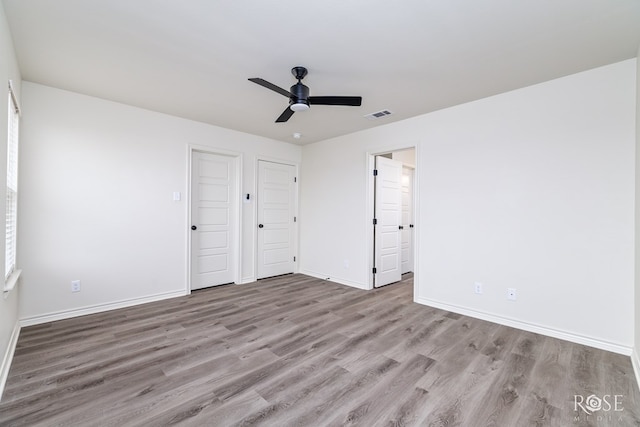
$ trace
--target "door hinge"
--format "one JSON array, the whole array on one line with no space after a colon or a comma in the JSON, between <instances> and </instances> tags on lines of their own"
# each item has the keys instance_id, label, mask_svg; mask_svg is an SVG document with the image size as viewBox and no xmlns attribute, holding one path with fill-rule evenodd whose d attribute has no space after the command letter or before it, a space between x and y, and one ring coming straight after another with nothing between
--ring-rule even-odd
<instances>
[{"instance_id":1,"label":"door hinge","mask_svg":"<svg viewBox=\"0 0 640 427\"><path fill-rule=\"evenodd\" d=\"M298 182L297 181L297 177L294 177L294 183Z\"/></svg>"},{"instance_id":2,"label":"door hinge","mask_svg":"<svg viewBox=\"0 0 640 427\"><path fill-rule=\"evenodd\" d=\"M373 267L372 272L374 274L378 273L377 272L377 271L376 267Z\"/></svg>"},{"instance_id":3,"label":"door hinge","mask_svg":"<svg viewBox=\"0 0 640 427\"><path fill-rule=\"evenodd\" d=\"M377 220L375 217L373 220L373 225L377 225Z\"/></svg>"},{"instance_id":4,"label":"door hinge","mask_svg":"<svg viewBox=\"0 0 640 427\"><path fill-rule=\"evenodd\" d=\"M376 176L378 175L378 170L376 169L373 170L373 175Z\"/></svg>"},{"instance_id":5,"label":"door hinge","mask_svg":"<svg viewBox=\"0 0 640 427\"><path fill-rule=\"evenodd\" d=\"M294 255L293 259L294 263L296 261L296 257Z\"/></svg>"},{"instance_id":6,"label":"door hinge","mask_svg":"<svg viewBox=\"0 0 640 427\"><path fill-rule=\"evenodd\" d=\"M297 217L294 216L293 221L296 222L297 221Z\"/></svg>"}]
</instances>

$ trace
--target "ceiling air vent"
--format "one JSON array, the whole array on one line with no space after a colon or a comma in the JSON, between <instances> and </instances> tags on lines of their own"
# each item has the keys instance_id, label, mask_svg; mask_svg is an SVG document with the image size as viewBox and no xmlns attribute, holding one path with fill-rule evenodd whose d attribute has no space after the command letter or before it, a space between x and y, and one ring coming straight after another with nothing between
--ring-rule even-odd
<instances>
[{"instance_id":1,"label":"ceiling air vent","mask_svg":"<svg viewBox=\"0 0 640 427\"><path fill-rule=\"evenodd\" d=\"M376 120L387 116L392 114L392 112L388 110L383 110L376 112L363 116L366 118L370 120Z\"/></svg>"}]
</instances>

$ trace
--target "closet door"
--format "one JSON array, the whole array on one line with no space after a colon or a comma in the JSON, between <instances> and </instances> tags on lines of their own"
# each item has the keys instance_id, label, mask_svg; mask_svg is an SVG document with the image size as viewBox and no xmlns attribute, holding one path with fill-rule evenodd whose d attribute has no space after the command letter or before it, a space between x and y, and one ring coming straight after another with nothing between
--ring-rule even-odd
<instances>
[{"instance_id":1,"label":"closet door","mask_svg":"<svg viewBox=\"0 0 640 427\"><path fill-rule=\"evenodd\" d=\"M414 170L403 165L402 174L402 206L401 223L402 227L401 234L401 273L404 274L413 271L413 252L414 254L413 245L413 182Z\"/></svg>"},{"instance_id":2,"label":"closet door","mask_svg":"<svg viewBox=\"0 0 640 427\"><path fill-rule=\"evenodd\" d=\"M295 212L295 189L296 183L295 166L267 161L258 161L258 193L257 198L258 212L257 279L285 274L294 272L295 262L294 258Z\"/></svg>"},{"instance_id":3,"label":"closet door","mask_svg":"<svg viewBox=\"0 0 640 427\"><path fill-rule=\"evenodd\" d=\"M192 154L191 185L191 290L235 282L237 242L238 238L236 234L238 217L237 206L236 162L238 158L195 151Z\"/></svg>"}]
</instances>

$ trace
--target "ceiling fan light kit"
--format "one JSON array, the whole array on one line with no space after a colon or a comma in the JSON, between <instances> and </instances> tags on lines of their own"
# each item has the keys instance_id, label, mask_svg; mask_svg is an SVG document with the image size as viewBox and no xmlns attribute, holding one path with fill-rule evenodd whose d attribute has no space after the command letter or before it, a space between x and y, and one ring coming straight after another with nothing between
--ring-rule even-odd
<instances>
[{"instance_id":1,"label":"ceiling fan light kit","mask_svg":"<svg viewBox=\"0 0 640 427\"><path fill-rule=\"evenodd\" d=\"M276 119L276 123L287 122L294 112L309 110L310 105L329 105L352 106L361 106L362 98L358 96L309 96L309 88L300 81L308 74L307 68L300 66L293 67L291 72L298 82L292 86L288 91L261 78L249 78L248 80L289 98L289 105L280 116Z\"/></svg>"},{"instance_id":2,"label":"ceiling fan light kit","mask_svg":"<svg viewBox=\"0 0 640 427\"><path fill-rule=\"evenodd\" d=\"M301 102L297 102L292 104L291 104L289 108L293 111L295 112L308 110L310 107L307 103Z\"/></svg>"}]
</instances>

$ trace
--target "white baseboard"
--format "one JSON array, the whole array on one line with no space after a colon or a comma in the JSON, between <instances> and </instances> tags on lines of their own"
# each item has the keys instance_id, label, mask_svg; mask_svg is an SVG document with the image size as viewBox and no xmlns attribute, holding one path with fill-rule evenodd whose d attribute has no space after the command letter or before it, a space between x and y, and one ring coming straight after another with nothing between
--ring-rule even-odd
<instances>
[{"instance_id":1,"label":"white baseboard","mask_svg":"<svg viewBox=\"0 0 640 427\"><path fill-rule=\"evenodd\" d=\"M94 305L81 308L50 313L42 315L28 317L20 319L20 326L24 327L60 320L108 311L162 300L187 295L187 291L181 290L137 298L123 300L116 302Z\"/></svg>"},{"instance_id":2,"label":"white baseboard","mask_svg":"<svg viewBox=\"0 0 640 427\"><path fill-rule=\"evenodd\" d=\"M567 332L510 318L499 316L484 312L478 311L425 298L415 297L415 302L432 307L484 320L503 325L560 339L604 350L629 356L632 354L632 348L627 346Z\"/></svg>"},{"instance_id":3,"label":"white baseboard","mask_svg":"<svg viewBox=\"0 0 640 427\"><path fill-rule=\"evenodd\" d=\"M640 384L640 356L638 353L636 348L634 346L634 348L631 355L631 360L637 384Z\"/></svg>"},{"instance_id":4,"label":"white baseboard","mask_svg":"<svg viewBox=\"0 0 640 427\"><path fill-rule=\"evenodd\" d=\"M367 284L365 284L344 279L318 273L312 271L306 270L301 269L298 273L313 277L334 282L340 284L364 290L368 290L370 289Z\"/></svg>"},{"instance_id":5,"label":"white baseboard","mask_svg":"<svg viewBox=\"0 0 640 427\"><path fill-rule=\"evenodd\" d=\"M21 327L20 328L20 323L16 321L10 340L0 366L0 399L1 399L6 383L13 358L18 340L19 335Z\"/></svg>"}]
</instances>

